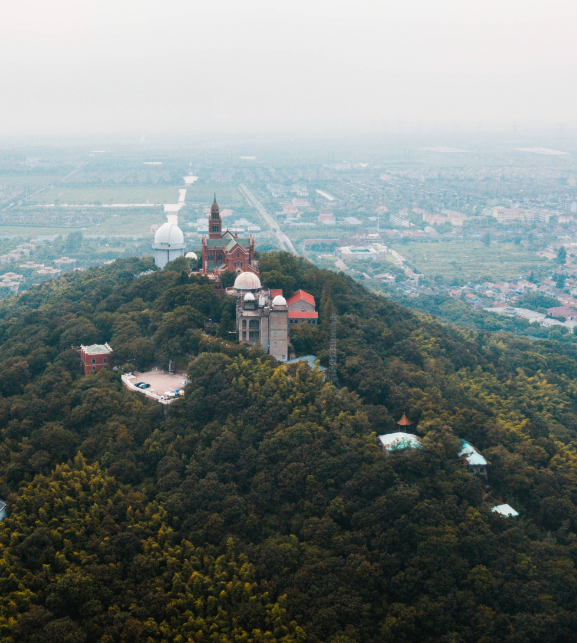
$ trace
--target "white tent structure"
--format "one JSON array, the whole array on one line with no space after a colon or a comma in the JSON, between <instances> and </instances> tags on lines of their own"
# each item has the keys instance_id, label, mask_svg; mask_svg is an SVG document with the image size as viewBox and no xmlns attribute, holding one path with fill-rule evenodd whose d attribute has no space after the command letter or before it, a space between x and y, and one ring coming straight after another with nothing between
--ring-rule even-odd
<instances>
[{"instance_id":1,"label":"white tent structure","mask_svg":"<svg viewBox=\"0 0 577 643\"><path fill-rule=\"evenodd\" d=\"M401 450L408 448L422 448L419 438L415 435L402 432L396 432L394 433L378 436L377 443L385 453L386 452Z\"/></svg>"},{"instance_id":2,"label":"white tent structure","mask_svg":"<svg viewBox=\"0 0 577 643\"><path fill-rule=\"evenodd\" d=\"M515 510L508 504L504 504L493 507L491 510L492 512L497 513L505 517L514 517L519 516L519 513Z\"/></svg>"}]
</instances>

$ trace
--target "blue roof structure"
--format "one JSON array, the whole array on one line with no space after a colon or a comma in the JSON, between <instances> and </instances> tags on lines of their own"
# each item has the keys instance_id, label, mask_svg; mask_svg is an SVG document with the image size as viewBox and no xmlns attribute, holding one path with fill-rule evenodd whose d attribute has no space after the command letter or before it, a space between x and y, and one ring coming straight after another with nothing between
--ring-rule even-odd
<instances>
[{"instance_id":1,"label":"blue roof structure","mask_svg":"<svg viewBox=\"0 0 577 643\"><path fill-rule=\"evenodd\" d=\"M316 366L321 372L326 371L326 367L321 366L320 364L316 364L317 360L316 356L312 355L308 355L292 359L286 362L286 364L290 364L295 363L304 362L308 363L310 368L312 369Z\"/></svg>"},{"instance_id":2,"label":"blue roof structure","mask_svg":"<svg viewBox=\"0 0 577 643\"><path fill-rule=\"evenodd\" d=\"M458 454L458 457L464 457L467 462L470 466L487 466L487 461L471 444L464 440L462 440L462 447Z\"/></svg>"}]
</instances>

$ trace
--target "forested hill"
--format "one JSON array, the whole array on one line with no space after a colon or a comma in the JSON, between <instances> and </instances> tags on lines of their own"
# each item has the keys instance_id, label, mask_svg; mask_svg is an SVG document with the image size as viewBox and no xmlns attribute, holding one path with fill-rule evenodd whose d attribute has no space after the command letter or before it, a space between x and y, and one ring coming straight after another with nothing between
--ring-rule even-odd
<instances>
[{"instance_id":1,"label":"forested hill","mask_svg":"<svg viewBox=\"0 0 577 643\"><path fill-rule=\"evenodd\" d=\"M464 331L415 314L338 274L322 271L291 255L261 254L262 283L289 291L299 286L315 296L321 317L320 327L296 330L293 343L299 354L314 354L327 364L330 312L338 312L339 391L304 364L283 366L254 349L248 350L234 343L234 300L219 300L207 282L180 269L186 266L179 259L162 272L136 278L151 262L120 260L108 267L67 275L0 303L0 496L8 501L8 516L0 525L0 639L1 643L230 642L430 643L564 642L577 640L577 424L577 353L573 345ZM120 372L170 360L189 365L186 396L165 409L121 388ZM395 422L404 411L415 422L424 447L384 456L375 445L375 435L396 430ZM119 371L80 376L78 345L109 341ZM491 496L483 500L482 484L456 459L461 437L470 441L490 460ZM510 503L521 516L505 519L489 510L498 502Z\"/></svg>"}]
</instances>

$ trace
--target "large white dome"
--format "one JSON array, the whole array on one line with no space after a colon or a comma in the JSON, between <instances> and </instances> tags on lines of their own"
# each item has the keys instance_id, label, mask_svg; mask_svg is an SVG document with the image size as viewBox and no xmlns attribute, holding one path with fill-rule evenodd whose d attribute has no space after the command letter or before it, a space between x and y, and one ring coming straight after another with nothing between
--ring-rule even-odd
<instances>
[{"instance_id":1,"label":"large white dome","mask_svg":"<svg viewBox=\"0 0 577 643\"><path fill-rule=\"evenodd\" d=\"M279 295L275 296L272 302L272 306L286 306L287 304L286 300L282 295Z\"/></svg>"},{"instance_id":2,"label":"large white dome","mask_svg":"<svg viewBox=\"0 0 577 643\"><path fill-rule=\"evenodd\" d=\"M175 247L184 247L184 238L182 230L175 223L167 222L162 225L157 231L155 235L155 247L158 246L174 248Z\"/></svg>"},{"instance_id":3,"label":"large white dome","mask_svg":"<svg viewBox=\"0 0 577 643\"><path fill-rule=\"evenodd\" d=\"M234 288L237 290L244 290L255 291L261 289L261 283L259 278L256 274L247 272L241 272L237 277L234 284Z\"/></svg>"}]
</instances>

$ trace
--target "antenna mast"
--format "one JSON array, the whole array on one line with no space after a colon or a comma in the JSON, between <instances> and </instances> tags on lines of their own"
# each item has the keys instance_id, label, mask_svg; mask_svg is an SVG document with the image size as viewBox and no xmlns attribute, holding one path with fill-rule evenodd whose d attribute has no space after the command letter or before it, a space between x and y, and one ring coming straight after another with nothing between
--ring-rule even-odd
<instances>
[{"instance_id":1,"label":"antenna mast","mask_svg":"<svg viewBox=\"0 0 577 643\"><path fill-rule=\"evenodd\" d=\"M337 389L339 385L337 373L337 315L332 313L331 318L330 352L329 357L329 370L328 379Z\"/></svg>"}]
</instances>

